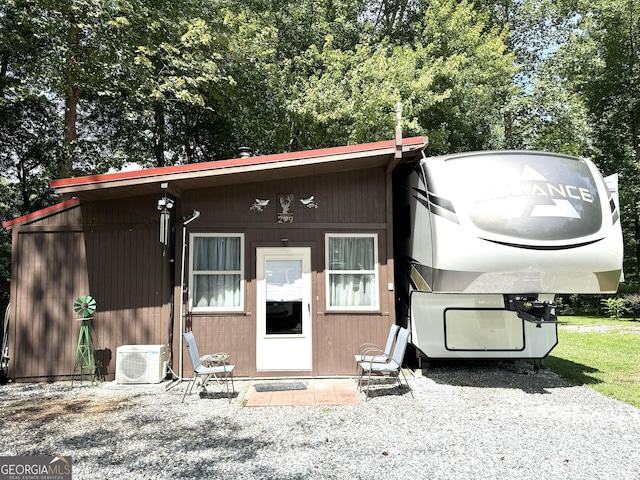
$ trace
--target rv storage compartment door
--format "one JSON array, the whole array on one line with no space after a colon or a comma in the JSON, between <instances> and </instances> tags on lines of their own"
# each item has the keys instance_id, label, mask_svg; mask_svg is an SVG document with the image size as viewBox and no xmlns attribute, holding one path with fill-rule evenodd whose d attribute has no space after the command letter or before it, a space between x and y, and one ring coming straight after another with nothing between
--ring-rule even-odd
<instances>
[{"instance_id":1,"label":"rv storage compartment door","mask_svg":"<svg viewBox=\"0 0 640 480\"><path fill-rule=\"evenodd\" d=\"M516 312L505 309L503 295L483 295L441 294L413 291L410 298L411 343L428 358L486 358L537 359L544 358L557 345L557 322L543 322L539 328L536 323L525 321L518 317ZM541 301L552 302L553 296L538 296Z\"/></svg>"},{"instance_id":2,"label":"rv storage compartment door","mask_svg":"<svg viewBox=\"0 0 640 480\"><path fill-rule=\"evenodd\" d=\"M483 309L454 309L445 309L445 346L449 350L486 351L502 351L509 350L520 351L524 349L524 336L523 321L515 316L513 312L503 310Z\"/></svg>"}]
</instances>

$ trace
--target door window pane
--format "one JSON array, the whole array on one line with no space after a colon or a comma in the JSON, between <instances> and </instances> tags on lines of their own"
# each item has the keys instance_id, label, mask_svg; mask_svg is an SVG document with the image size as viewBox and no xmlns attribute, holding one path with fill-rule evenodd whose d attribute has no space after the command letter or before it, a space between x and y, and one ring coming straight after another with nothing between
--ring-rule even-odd
<instances>
[{"instance_id":1,"label":"door window pane","mask_svg":"<svg viewBox=\"0 0 640 480\"><path fill-rule=\"evenodd\" d=\"M266 335L302 334L302 260L266 260Z\"/></svg>"},{"instance_id":2,"label":"door window pane","mask_svg":"<svg viewBox=\"0 0 640 480\"><path fill-rule=\"evenodd\" d=\"M283 335L302 334L302 301L293 301L291 302L267 302L266 307L266 335Z\"/></svg>"}]
</instances>

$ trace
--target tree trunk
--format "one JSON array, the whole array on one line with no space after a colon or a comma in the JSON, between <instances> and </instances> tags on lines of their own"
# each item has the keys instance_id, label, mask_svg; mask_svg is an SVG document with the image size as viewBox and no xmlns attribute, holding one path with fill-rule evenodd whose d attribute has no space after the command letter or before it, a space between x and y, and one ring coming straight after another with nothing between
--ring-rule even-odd
<instances>
[{"instance_id":1,"label":"tree trunk","mask_svg":"<svg viewBox=\"0 0 640 480\"><path fill-rule=\"evenodd\" d=\"M0 98L4 98L4 90L6 83L6 77L8 68L9 58L9 54L5 53L0 60Z\"/></svg>"},{"instance_id":2,"label":"tree trunk","mask_svg":"<svg viewBox=\"0 0 640 480\"><path fill-rule=\"evenodd\" d=\"M156 104L154 107L154 127L153 149L157 167L165 167L165 141L166 133L164 109L162 104Z\"/></svg>"},{"instance_id":3,"label":"tree trunk","mask_svg":"<svg viewBox=\"0 0 640 480\"><path fill-rule=\"evenodd\" d=\"M78 86L76 85L75 70L75 57L79 48L79 30L73 15L70 15L67 42L68 52L66 60L66 78L65 107L64 124L63 145L65 153L65 159L60 169L59 178L67 178L72 176L75 154L74 150L77 139L77 109L80 93Z\"/></svg>"},{"instance_id":4,"label":"tree trunk","mask_svg":"<svg viewBox=\"0 0 640 480\"><path fill-rule=\"evenodd\" d=\"M77 108L79 97L79 89L75 86L70 86L65 95L65 108L63 144L65 152L65 161L62 165L60 171L60 178L68 178L72 176L73 170L73 165L75 157L75 144L77 140L77 130L76 126L77 118Z\"/></svg>"}]
</instances>

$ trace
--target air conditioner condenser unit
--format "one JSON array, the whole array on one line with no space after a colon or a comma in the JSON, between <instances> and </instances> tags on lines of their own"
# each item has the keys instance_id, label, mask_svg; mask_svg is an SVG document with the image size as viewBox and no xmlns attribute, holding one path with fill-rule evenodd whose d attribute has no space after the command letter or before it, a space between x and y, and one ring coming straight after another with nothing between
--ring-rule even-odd
<instances>
[{"instance_id":1,"label":"air conditioner condenser unit","mask_svg":"<svg viewBox=\"0 0 640 480\"><path fill-rule=\"evenodd\" d=\"M117 348L116 355L116 383L121 384L139 384L160 383L166 375L167 371L167 366L165 360L165 345L124 345Z\"/></svg>"}]
</instances>

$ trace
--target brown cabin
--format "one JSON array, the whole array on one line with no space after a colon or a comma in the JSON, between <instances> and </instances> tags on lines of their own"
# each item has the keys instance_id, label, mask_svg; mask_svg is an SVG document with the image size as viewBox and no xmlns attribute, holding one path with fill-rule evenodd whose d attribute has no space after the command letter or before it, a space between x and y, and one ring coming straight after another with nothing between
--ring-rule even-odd
<instances>
[{"instance_id":1,"label":"brown cabin","mask_svg":"<svg viewBox=\"0 0 640 480\"><path fill-rule=\"evenodd\" d=\"M244 157L228 160L56 180L50 185L58 193L72 199L3 224L12 230L12 271L10 347L10 377L17 381L70 378L73 374L80 323L73 302L84 294L95 298L98 306L91 320L93 345L104 379L114 379L117 347L124 345L166 345L168 362L176 376L191 376L191 367L180 334L193 330L201 353L228 352L240 377L333 376L354 374L353 355L364 342L384 343L390 325L395 322L394 297L391 172L397 163L419 157L426 139L416 138L273 155Z\"/></svg>"}]
</instances>

